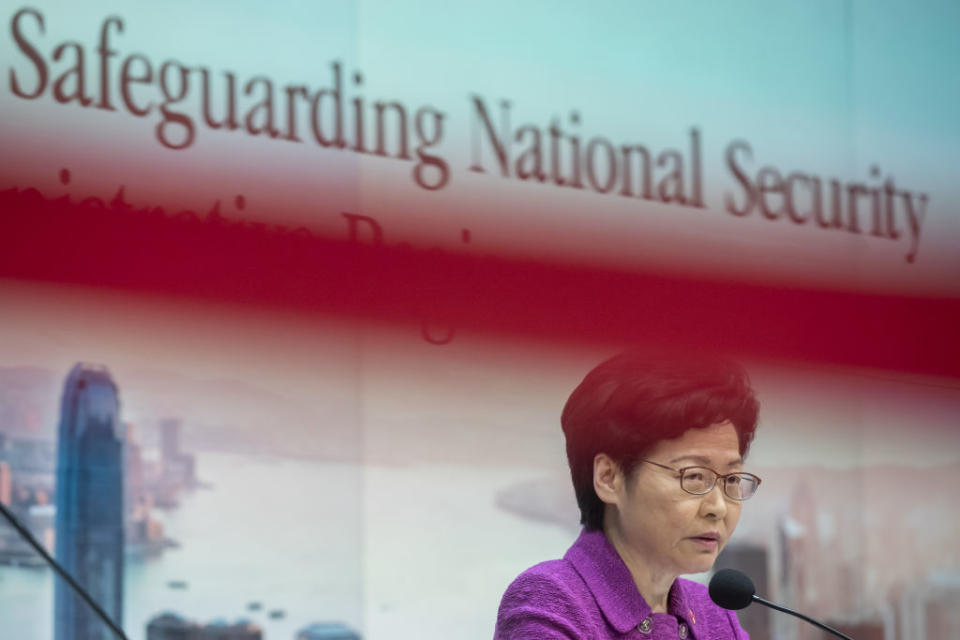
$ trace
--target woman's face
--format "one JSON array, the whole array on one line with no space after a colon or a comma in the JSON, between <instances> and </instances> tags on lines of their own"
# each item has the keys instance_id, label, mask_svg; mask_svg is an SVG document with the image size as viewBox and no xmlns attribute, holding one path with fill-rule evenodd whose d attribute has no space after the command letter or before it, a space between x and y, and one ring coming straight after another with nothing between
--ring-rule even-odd
<instances>
[{"instance_id":1,"label":"woman's face","mask_svg":"<svg viewBox=\"0 0 960 640\"><path fill-rule=\"evenodd\" d=\"M651 568L676 575L708 571L734 531L740 517L741 503L725 497L719 480L709 494L693 495L680 488L679 474L641 461L629 477L621 476L615 499L617 509L613 514L618 535L630 554ZM677 469L689 466L705 466L722 474L742 470L742 462L736 430L731 423L725 422L701 429L689 429L676 439L660 441L645 455L645 459Z\"/></svg>"}]
</instances>

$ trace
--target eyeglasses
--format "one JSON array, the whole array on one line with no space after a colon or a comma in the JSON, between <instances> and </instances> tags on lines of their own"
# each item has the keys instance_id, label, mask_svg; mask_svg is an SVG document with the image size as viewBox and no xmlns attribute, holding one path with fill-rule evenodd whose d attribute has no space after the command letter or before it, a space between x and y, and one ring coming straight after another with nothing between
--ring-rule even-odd
<instances>
[{"instance_id":1,"label":"eyeglasses","mask_svg":"<svg viewBox=\"0 0 960 640\"><path fill-rule=\"evenodd\" d=\"M680 485L683 490L694 495L705 495L712 491L718 479L722 479L722 489L724 494L734 500L743 501L754 496L762 479L752 473L740 472L725 474L720 474L706 467L696 466L685 467L677 469L649 460L641 459L640 462L645 462L661 468L673 471L680 474Z\"/></svg>"}]
</instances>

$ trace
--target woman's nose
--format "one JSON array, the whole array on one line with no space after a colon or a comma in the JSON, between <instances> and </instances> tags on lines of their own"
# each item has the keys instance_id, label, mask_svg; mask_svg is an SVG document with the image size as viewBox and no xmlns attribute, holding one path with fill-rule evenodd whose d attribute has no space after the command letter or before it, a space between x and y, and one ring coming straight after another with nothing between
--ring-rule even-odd
<instances>
[{"instance_id":1,"label":"woman's nose","mask_svg":"<svg viewBox=\"0 0 960 640\"><path fill-rule=\"evenodd\" d=\"M721 520L726 515L727 507L727 499L723 491L721 483L717 482L714 486L708 493L703 495L701 510L705 516L713 516Z\"/></svg>"}]
</instances>

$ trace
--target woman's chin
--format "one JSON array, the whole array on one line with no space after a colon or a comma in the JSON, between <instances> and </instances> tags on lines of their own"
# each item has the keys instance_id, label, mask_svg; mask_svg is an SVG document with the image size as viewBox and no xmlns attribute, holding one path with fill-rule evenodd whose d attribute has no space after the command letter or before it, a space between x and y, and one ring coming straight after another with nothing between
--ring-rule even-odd
<instances>
[{"instance_id":1,"label":"woman's chin","mask_svg":"<svg viewBox=\"0 0 960 640\"><path fill-rule=\"evenodd\" d=\"M712 553L709 557L694 558L685 563L683 574L696 574L709 572L713 567L716 558Z\"/></svg>"}]
</instances>

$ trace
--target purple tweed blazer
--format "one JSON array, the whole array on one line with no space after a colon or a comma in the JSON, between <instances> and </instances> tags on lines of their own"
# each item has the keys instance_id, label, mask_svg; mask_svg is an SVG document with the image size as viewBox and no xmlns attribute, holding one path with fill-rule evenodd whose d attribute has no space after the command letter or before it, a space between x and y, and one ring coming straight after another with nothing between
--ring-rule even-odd
<instances>
[{"instance_id":1,"label":"purple tweed blazer","mask_svg":"<svg viewBox=\"0 0 960 640\"><path fill-rule=\"evenodd\" d=\"M735 613L716 606L710 599L705 586L678 577L670 591L667 613L653 613L637 590L629 571L603 533L584 531L562 559L541 563L520 574L507 589L500 603L494 640L749 640L748 634L741 628Z\"/></svg>"}]
</instances>

